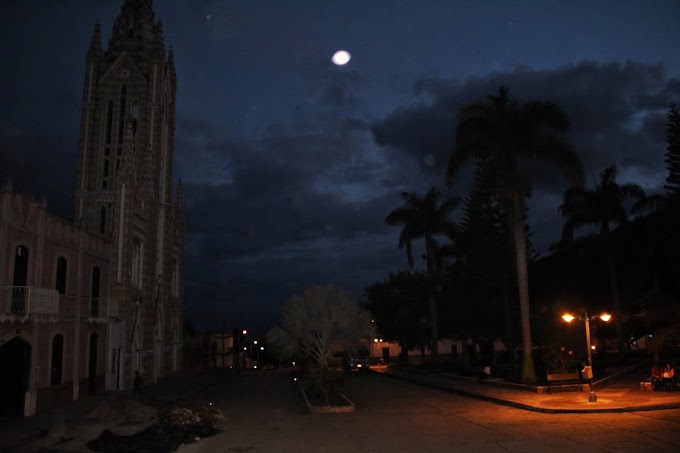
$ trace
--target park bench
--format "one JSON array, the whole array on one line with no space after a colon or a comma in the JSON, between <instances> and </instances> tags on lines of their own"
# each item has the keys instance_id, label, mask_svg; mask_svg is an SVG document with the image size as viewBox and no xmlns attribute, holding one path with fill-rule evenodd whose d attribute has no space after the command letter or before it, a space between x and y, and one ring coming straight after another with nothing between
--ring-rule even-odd
<instances>
[{"instance_id":1,"label":"park bench","mask_svg":"<svg viewBox=\"0 0 680 453\"><path fill-rule=\"evenodd\" d=\"M547 373L548 392L551 392L553 384L568 385L572 385L577 384L579 391L582 391L582 380L581 375L577 370L572 372L552 373Z\"/></svg>"}]
</instances>

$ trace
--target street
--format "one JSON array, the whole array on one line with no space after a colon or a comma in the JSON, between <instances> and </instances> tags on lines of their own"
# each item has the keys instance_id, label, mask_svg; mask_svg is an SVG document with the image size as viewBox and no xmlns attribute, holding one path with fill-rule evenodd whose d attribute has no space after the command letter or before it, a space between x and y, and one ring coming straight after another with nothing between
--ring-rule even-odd
<instances>
[{"instance_id":1,"label":"street","mask_svg":"<svg viewBox=\"0 0 680 453\"><path fill-rule=\"evenodd\" d=\"M229 418L223 433L180 448L181 452L436 452L463 451L656 451L678 451L680 447L680 410L600 414L544 414L506 407L467 398L372 374L352 374L345 379L345 394L358 405L355 413L341 415L315 415L307 413L298 392L286 373L263 372L234 375L209 374L202 377L196 399L205 404L212 403Z\"/></svg>"}]
</instances>

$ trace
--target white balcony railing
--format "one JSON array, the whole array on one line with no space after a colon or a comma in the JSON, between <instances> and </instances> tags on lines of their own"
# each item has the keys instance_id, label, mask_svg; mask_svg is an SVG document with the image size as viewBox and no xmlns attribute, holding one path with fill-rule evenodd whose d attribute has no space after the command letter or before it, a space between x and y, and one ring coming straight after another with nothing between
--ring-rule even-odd
<instances>
[{"instance_id":1,"label":"white balcony railing","mask_svg":"<svg viewBox=\"0 0 680 453\"><path fill-rule=\"evenodd\" d=\"M118 318L118 301L113 299L107 298L91 298L89 306L89 317L96 318Z\"/></svg>"},{"instance_id":2,"label":"white balcony railing","mask_svg":"<svg viewBox=\"0 0 680 453\"><path fill-rule=\"evenodd\" d=\"M57 315L59 307L59 295L57 290L27 286L8 286L1 288L0 299L0 306L2 314L23 316L27 315L38 314Z\"/></svg>"}]
</instances>

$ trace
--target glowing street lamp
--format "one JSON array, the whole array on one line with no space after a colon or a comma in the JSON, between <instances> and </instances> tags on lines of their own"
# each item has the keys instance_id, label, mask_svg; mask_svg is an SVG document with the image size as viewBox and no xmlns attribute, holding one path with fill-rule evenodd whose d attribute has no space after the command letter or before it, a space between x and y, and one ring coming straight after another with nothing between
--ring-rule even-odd
<instances>
[{"instance_id":1,"label":"glowing street lamp","mask_svg":"<svg viewBox=\"0 0 680 453\"><path fill-rule=\"evenodd\" d=\"M587 349L587 354L588 366L587 371L589 374L589 378L591 381L591 391L589 397L590 402L597 402L597 397L592 386L592 381L593 377L592 372L592 351L595 347L591 345L590 321L598 318L606 322L607 322L611 319L611 315L607 313L604 313L600 315L592 316L585 312L583 317L579 316L575 316L568 313L564 314L562 317L568 324L575 319L583 320L585 322L585 326Z\"/></svg>"}]
</instances>

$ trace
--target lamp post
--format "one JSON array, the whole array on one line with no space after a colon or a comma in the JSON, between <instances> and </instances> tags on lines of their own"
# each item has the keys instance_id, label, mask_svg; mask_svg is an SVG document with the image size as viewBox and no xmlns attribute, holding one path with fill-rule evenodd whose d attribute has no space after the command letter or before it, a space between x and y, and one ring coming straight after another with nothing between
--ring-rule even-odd
<instances>
[{"instance_id":1,"label":"lamp post","mask_svg":"<svg viewBox=\"0 0 680 453\"><path fill-rule=\"evenodd\" d=\"M575 319L583 320L585 323L585 327L587 351L587 357L588 365L584 368L583 372L586 372L590 381L590 387L589 402L597 402L597 397L592 384L593 377L592 368L592 352L590 328L590 321L598 318L606 322L607 322L611 319L611 315L604 313L600 315L591 316L586 311L583 317L579 316L575 316L568 313L564 314L562 317L568 324Z\"/></svg>"},{"instance_id":2,"label":"lamp post","mask_svg":"<svg viewBox=\"0 0 680 453\"><path fill-rule=\"evenodd\" d=\"M235 340L235 344L232 351L233 355L234 367L238 373L240 369L240 359L241 355L240 351L241 339L242 336L246 336L248 332L247 329L244 329L239 332L237 329L234 329L233 334L233 339Z\"/></svg>"}]
</instances>

